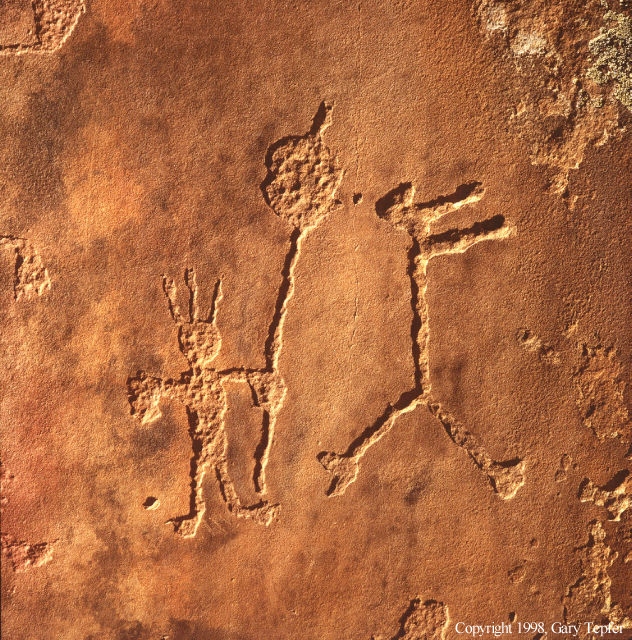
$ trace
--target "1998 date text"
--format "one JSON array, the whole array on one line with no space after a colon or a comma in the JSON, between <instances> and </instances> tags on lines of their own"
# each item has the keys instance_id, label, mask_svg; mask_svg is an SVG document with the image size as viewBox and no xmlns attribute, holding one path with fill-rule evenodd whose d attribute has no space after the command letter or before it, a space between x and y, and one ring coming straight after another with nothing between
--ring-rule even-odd
<instances>
[{"instance_id":1,"label":"1998 date text","mask_svg":"<svg viewBox=\"0 0 632 640\"><path fill-rule=\"evenodd\" d=\"M460 621L455 624L455 630L457 634L475 638L481 638L485 636L524 635L522 634L543 635L547 633L554 635L579 636L584 633L602 637L612 634L623 634L623 626L610 623L606 624L599 624L594 622L570 623L554 622L548 625L543 622L525 622L490 624L472 624Z\"/></svg>"}]
</instances>

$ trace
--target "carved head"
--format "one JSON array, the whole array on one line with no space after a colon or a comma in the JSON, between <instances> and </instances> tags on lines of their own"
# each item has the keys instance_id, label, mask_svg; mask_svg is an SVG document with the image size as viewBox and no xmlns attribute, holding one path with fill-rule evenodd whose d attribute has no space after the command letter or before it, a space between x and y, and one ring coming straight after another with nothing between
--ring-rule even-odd
<instances>
[{"instance_id":1,"label":"carved head","mask_svg":"<svg viewBox=\"0 0 632 640\"><path fill-rule=\"evenodd\" d=\"M178 339L181 351L193 368L205 368L218 356L221 346L221 336L216 323L217 307L222 298L221 279L217 281L213 294L210 310L205 318L200 318L200 311L198 301L198 287L194 269L187 269L185 273L185 282L189 292L189 321L184 319L177 302L177 289L173 280L163 275L163 289L167 298L171 315L178 328Z\"/></svg>"},{"instance_id":2,"label":"carved head","mask_svg":"<svg viewBox=\"0 0 632 640\"><path fill-rule=\"evenodd\" d=\"M286 220L295 227L302 231L317 225L339 201L334 198L344 172L338 166L335 156L323 141L323 133L330 124L332 106L322 102L314 119L312 127L306 135L283 138L269 148L266 158L268 174L261 186L265 200L278 216Z\"/></svg>"},{"instance_id":3,"label":"carved head","mask_svg":"<svg viewBox=\"0 0 632 640\"><path fill-rule=\"evenodd\" d=\"M192 367L199 367L203 368L215 359L219 353L221 346L221 337L218 329L214 323L197 320L193 322L186 322L180 325L178 333L178 339L180 346L182 352Z\"/></svg>"}]
</instances>

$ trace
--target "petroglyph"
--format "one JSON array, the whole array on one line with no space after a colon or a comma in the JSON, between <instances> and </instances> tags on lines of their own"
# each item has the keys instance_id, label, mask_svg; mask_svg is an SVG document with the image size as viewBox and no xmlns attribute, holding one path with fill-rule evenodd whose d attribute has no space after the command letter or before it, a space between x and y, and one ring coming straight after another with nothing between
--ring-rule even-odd
<instances>
[{"instance_id":1,"label":"petroglyph","mask_svg":"<svg viewBox=\"0 0 632 640\"><path fill-rule=\"evenodd\" d=\"M277 216L293 227L290 237L290 245L283 268L281 285L265 348L266 371L276 371L282 348L283 333L288 305L294 294L296 268L304 239L340 202L334 197L344 174L335 157L323 140L323 134L331 123L333 107L330 103L322 102L318 109L309 132L303 136L289 136L278 141L269 148L265 160L268 172L261 186L264 199Z\"/></svg>"},{"instance_id":2,"label":"petroglyph","mask_svg":"<svg viewBox=\"0 0 632 640\"><path fill-rule=\"evenodd\" d=\"M9 534L2 532L0 536L2 558L9 561L14 572L21 573L32 567L39 567L51 561L54 547L57 541L51 543L45 542L33 544L18 540ZM0 516L9 502L8 490L15 480L15 476L5 466L0 460Z\"/></svg>"},{"instance_id":3,"label":"petroglyph","mask_svg":"<svg viewBox=\"0 0 632 640\"><path fill-rule=\"evenodd\" d=\"M261 186L266 202L278 216L290 224L301 233L307 232L320 223L333 207L341 203L334 198L343 174L334 155L323 141L323 134L331 124L333 105L323 102L319 107L309 132L303 136L289 136L278 141L269 148L266 157L267 175Z\"/></svg>"},{"instance_id":4,"label":"petroglyph","mask_svg":"<svg viewBox=\"0 0 632 640\"><path fill-rule=\"evenodd\" d=\"M160 502L158 498L152 496L148 496L142 505L145 510L157 510L160 506Z\"/></svg>"},{"instance_id":5,"label":"petroglyph","mask_svg":"<svg viewBox=\"0 0 632 640\"><path fill-rule=\"evenodd\" d=\"M555 482L559 483L567 481L568 472L572 464L572 460L571 456L567 454L562 454L560 461L560 466L555 474Z\"/></svg>"},{"instance_id":6,"label":"petroglyph","mask_svg":"<svg viewBox=\"0 0 632 640\"><path fill-rule=\"evenodd\" d=\"M433 600L429 600L422 603L421 599L417 598L412 600L409 606L400 621L400 629L392 638L392 640L444 640L450 620L448 608L445 604ZM382 636L373 636L371 640L382 640Z\"/></svg>"},{"instance_id":7,"label":"petroglyph","mask_svg":"<svg viewBox=\"0 0 632 640\"><path fill-rule=\"evenodd\" d=\"M559 351L545 343L528 329L520 329L517 334L518 343L528 351L535 353L544 364L560 365L563 356L564 362L570 362L570 372L576 392L576 403L584 426L591 429L600 441L615 438L628 445L632 443L632 423L624 397L626 389L626 383L623 377L623 367L613 346L605 347L600 344L592 345L586 342L579 342L569 348L569 343ZM577 325L573 323L565 333L567 338L571 338L576 331ZM555 477L565 477L565 469L560 469ZM631 447L628 457L632 454Z\"/></svg>"},{"instance_id":8,"label":"petroglyph","mask_svg":"<svg viewBox=\"0 0 632 640\"><path fill-rule=\"evenodd\" d=\"M552 51L552 47L549 43L542 25L536 24L523 15L518 14L508 3L501 0L476 0L473 5L474 12L481 27L489 38L497 36L502 38L512 55L518 58L515 62L517 69L521 68L520 57L529 56L544 56ZM529 12L525 10L525 15Z\"/></svg>"},{"instance_id":9,"label":"petroglyph","mask_svg":"<svg viewBox=\"0 0 632 640\"><path fill-rule=\"evenodd\" d=\"M490 457L474 436L432 398L429 374L429 357L428 346L429 332L427 290L427 269L429 261L438 256L465 252L479 242L505 239L514 234L514 228L506 224L503 216L495 216L466 228L454 228L438 234L432 234L432 225L445 216L463 207L480 201L484 194L483 185L477 181L460 186L453 194L422 203L414 203L414 189L411 183L403 183L376 202L376 214L411 236L412 244L408 252L408 273L411 283L411 302L412 314L411 333L414 370L414 387L401 394L396 402L387 406L383 413L352 442L343 454L323 451L317 457L324 468L332 474L332 481L326 493L331 496L341 496L358 475L360 460L369 449L391 430L400 416L424 405L441 424L454 443L465 450L479 469L485 473L495 492L504 499L512 498L524 482L525 463L519 459L497 462Z\"/></svg>"},{"instance_id":10,"label":"petroglyph","mask_svg":"<svg viewBox=\"0 0 632 640\"><path fill-rule=\"evenodd\" d=\"M565 620L591 620L594 614L605 614L611 609L611 580L608 574L608 569L616 558L616 554L604 542L606 534L601 523L597 521L592 521L589 526L589 532L588 543L580 549L582 574L578 580L568 588L563 600Z\"/></svg>"},{"instance_id":11,"label":"petroglyph","mask_svg":"<svg viewBox=\"0 0 632 640\"><path fill-rule=\"evenodd\" d=\"M632 629L632 618L626 614L626 612L621 605L617 604L612 606L610 610L607 615L608 622L609 622L613 625L618 625L622 629Z\"/></svg>"},{"instance_id":12,"label":"petroglyph","mask_svg":"<svg viewBox=\"0 0 632 640\"><path fill-rule=\"evenodd\" d=\"M22 299L32 299L45 293L51 286L51 281L47 270L40 256L28 239L23 238L8 236L0 236L0 247L12 252L15 256L14 279L14 297L16 301Z\"/></svg>"},{"instance_id":13,"label":"petroglyph","mask_svg":"<svg viewBox=\"0 0 632 640\"><path fill-rule=\"evenodd\" d=\"M84 0L33 0L29 2L12 0L7 7L3 6L0 18L0 55L22 54L34 52L39 53L51 53L61 48L66 41L70 37L86 7Z\"/></svg>"},{"instance_id":14,"label":"petroglyph","mask_svg":"<svg viewBox=\"0 0 632 640\"><path fill-rule=\"evenodd\" d=\"M559 356L551 345L544 343L539 337L532 333L529 329L522 328L517 331L517 338L519 345L528 351L536 354L540 360L548 364L559 364L560 360Z\"/></svg>"},{"instance_id":15,"label":"petroglyph","mask_svg":"<svg viewBox=\"0 0 632 640\"><path fill-rule=\"evenodd\" d=\"M581 554L581 576L573 585L569 586L562 600L565 621L597 621L602 616L614 624L621 625L625 628L632 628L632 621L623 612L620 606L612 603L611 589L612 581L608 573L609 569L619 555L605 543L606 533L600 521L592 521L588 528L588 543L578 550Z\"/></svg>"},{"instance_id":16,"label":"petroglyph","mask_svg":"<svg viewBox=\"0 0 632 640\"><path fill-rule=\"evenodd\" d=\"M525 482L525 462L517 458L501 462L494 461L471 433L461 424L457 421L438 404L428 402L427 406L432 414L439 420L454 443L463 448L481 471L485 473L494 491L503 499L512 499Z\"/></svg>"},{"instance_id":17,"label":"petroglyph","mask_svg":"<svg viewBox=\"0 0 632 640\"><path fill-rule=\"evenodd\" d=\"M601 487L596 486L593 482L586 478L581 482L579 493L579 498L581 502L594 502L595 505L605 507L609 514L609 520L616 521L620 521L622 515L626 510L632 506L632 477L626 469L617 474L607 483Z\"/></svg>"},{"instance_id":18,"label":"petroglyph","mask_svg":"<svg viewBox=\"0 0 632 640\"><path fill-rule=\"evenodd\" d=\"M189 431L192 441L190 510L188 514L170 520L176 533L184 537L191 537L195 535L206 510L206 505L203 493L203 481L209 470L214 470L221 494L230 511L239 517L248 517L267 526L275 516L277 507L263 500L252 506L242 505L229 475L226 454L228 444L224 421L227 404L223 383L226 378L233 378L233 372L219 372L211 366L221 349L221 338L216 322L218 305L222 298L221 279L216 285L210 310L207 315L202 315L198 305L198 288L194 270L186 269L185 282L189 292L188 320L183 316L177 302L177 290L174 280L163 276L163 290L168 300L169 310L178 330L179 348L191 367L178 380L157 378L141 372L127 381L132 414L143 424L151 423L160 417L160 402L164 399L177 399L185 404L189 422ZM250 385L254 393L261 403L259 386ZM248 382L251 372L240 372Z\"/></svg>"},{"instance_id":19,"label":"petroglyph","mask_svg":"<svg viewBox=\"0 0 632 640\"><path fill-rule=\"evenodd\" d=\"M526 564L527 563L523 562L517 565L508 571L507 575L509 580L512 584L518 584L524 581L526 577L527 573L526 568Z\"/></svg>"},{"instance_id":20,"label":"petroglyph","mask_svg":"<svg viewBox=\"0 0 632 640\"><path fill-rule=\"evenodd\" d=\"M32 545L22 541L17 541L14 537L3 533L1 536L2 555L9 560L14 571L18 573L26 571L32 567L39 567L51 561L53 554L54 543L43 542Z\"/></svg>"},{"instance_id":21,"label":"petroglyph","mask_svg":"<svg viewBox=\"0 0 632 640\"><path fill-rule=\"evenodd\" d=\"M623 370L614 347L590 346L583 343L579 345L581 362L573 373L577 395L576 402L584 425L592 430L600 441L617 437L625 444L632 443L632 424L624 399L625 383L622 377Z\"/></svg>"},{"instance_id":22,"label":"petroglyph","mask_svg":"<svg viewBox=\"0 0 632 640\"><path fill-rule=\"evenodd\" d=\"M171 315L178 328L179 347L191 367L176 380L153 377L142 371L127 381L132 414L144 425L160 417L160 404L163 399L178 399L186 405L193 447L191 466L191 501L189 514L171 520L177 533L187 538L195 535L206 509L202 486L203 480L209 470L214 469L222 497L228 508L236 516L249 518L267 526L276 516L279 507L263 499L267 492L266 469L274 436L277 417L283 405L286 389L278 368L283 345L283 333L289 303L294 294L296 269L305 237L339 204L335 196L342 174L335 157L323 141L323 134L331 122L332 106L322 102L307 135L285 137L270 147L265 160L268 172L261 188L265 200L275 213L292 227L289 247L282 270L282 279L264 350L265 366L260 369L235 368L219 371L211 365L221 349L221 338L216 322L217 307L222 297L221 280L217 283L209 316L202 319L198 305L198 289L194 271L188 268L184 279L189 290L189 319L185 320L178 306L176 285L172 279L163 277L163 286ZM228 471L225 417L227 402L224 386L231 381L249 385L255 405L263 411L261 441L255 450L254 491L263 498L255 505L242 506Z\"/></svg>"}]
</instances>

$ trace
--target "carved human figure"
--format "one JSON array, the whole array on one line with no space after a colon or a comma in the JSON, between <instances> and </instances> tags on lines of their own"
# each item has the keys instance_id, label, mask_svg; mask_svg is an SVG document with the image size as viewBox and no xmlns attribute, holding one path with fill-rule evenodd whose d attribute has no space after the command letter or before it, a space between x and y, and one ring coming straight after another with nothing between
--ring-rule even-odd
<instances>
[{"instance_id":1,"label":"carved human figure","mask_svg":"<svg viewBox=\"0 0 632 640\"><path fill-rule=\"evenodd\" d=\"M185 280L189 293L188 320L182 313L177 302L177 287L171 278L163 277L163 289L168 301L170 314L177 327L179 348L189 363L189 370L181 374L179 380L156 378L141 371L127 382L132 412L144 425L160 417L160 402L166 398L180 400L186 408L193 451L191 462L191 492L189 513L170 520L176 532L184 537L194 537L206 509L202 482L211 468L215 473L221 494L229 510L237 516L251 518L263 524L269 524L278 508L264 500L249 506L242 505L228 471L227 451L228 445L225 423L227 404L224 382L232 377L232 372L219 372L212 364L221 350L221 337L217 325L217 309L222 297L221 279L217 281L210 310L206 316L201 315L198 303L198 288L194 269L186 269ZM268 389L263 382L255 388L258 398ZM262 395L262 404L269 407L270 401Z\"/></svg>"},{"instance_id":2,"label":"carved human figure","mask_svg":"<svg viewBox=\"0 0 632 640\"><path fill-rule=\"evenodd\" d=\"M239 517L246 517L267 525L275 518L279 508L264 499L268 489L265 474L273 439L277 417L282 407L286 390L279 368L288 305L294 293L295 273L304 238L339 204L335 196L342 174L335 157L323 141L323 134L331 121L332 105L321 103L308 134L283 138L270 147L266 156L267 175L261 186L264 199L278 217L291 227L289 247L284 262L278 296L264 349L265 365L260 368L237 367L219 371L212 365L221 348L221 337L216 323L217 307L222 297L221 280L217 283L210 312L207 317L201 317L198 306L198 289L194 271L188 268L184 278L189 291L188 321L184 318L177 304L175 283L169 277L163 277L163 287L172 317L178 328L179 347L191 367L177 380L153 377L142 371L127 381L132 412L144 425L160 417L160 402L164 399L177 399L186 406L193 449L191 464L191 504L189 514L171 520L177 533L186 537L195 535L206 509L202 483L209 470L214 469L222 497L230 511ZM261 439L255 451L254 488L262 500L250 506L242 505L228 471L225 419L227 400L224 385L230 382L249 384L254 403L263 410Z\"/></svg>"},{"instance_id":3,"label":"carved human figure","mask_svg":"<svg viewBox=\"0 0 632 640\"><path fill-rule=\"evenodd\" d=\"M400 395L397 401L387 406L383 413L352 442L344 453L325 451L318 454L318 459L324 468L331 473L332 479L327 493L331 496L341 496L358 475L360 460L369 449L391 430L400 416L424 405L440 423L454 443L465 450L479 469L485 473L494 490L503 499L512 498L524 482L524 462L518 458L497 463L470 432L432 397L429 370L429 353L428 346L429 332L427 292L427 271L430 260L438 256L465 252L479 242L505 239L513 235L514 229L507 225L503 216L495 216L465 228L454 228L441 233L432 233L433 225L443 217L465 206L477 203L484 196L484 188L478 181L461 185L453 194L422 203L414 203L414 186L410 183L403 183L376 202L376 214L410 236L411 244L408 253L408 272L411 282L411 296L412 318L411 329L414 370L414 386Z\"/></svg>"}]
</instances>

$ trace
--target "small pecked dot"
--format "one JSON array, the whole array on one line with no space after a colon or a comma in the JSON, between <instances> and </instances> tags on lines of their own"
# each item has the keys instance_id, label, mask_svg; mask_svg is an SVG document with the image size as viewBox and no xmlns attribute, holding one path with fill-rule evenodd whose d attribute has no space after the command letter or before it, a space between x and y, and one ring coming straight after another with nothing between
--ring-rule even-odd
<instances>
[{"instance_id":1,"label":"small pecked dot","mask_svg":"<svg viewBox=\"0 0 632 640\"><path fill-rule=\"evenodd\" d=\"M156 497L150 496L143 502L143 507L147 510L154 510L158 509L160 505L160 501Z\"/></svg>"}]
</instances>

